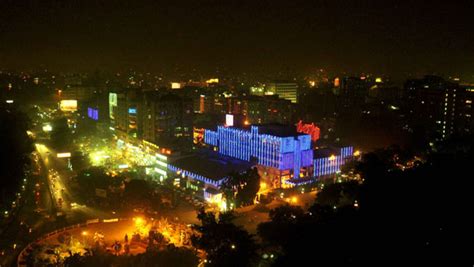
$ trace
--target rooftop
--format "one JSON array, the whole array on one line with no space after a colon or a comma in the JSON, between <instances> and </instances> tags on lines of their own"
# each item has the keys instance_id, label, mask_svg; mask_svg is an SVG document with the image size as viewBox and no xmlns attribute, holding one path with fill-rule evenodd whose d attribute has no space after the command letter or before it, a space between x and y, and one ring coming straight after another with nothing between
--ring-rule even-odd
<instances>
[{"instance_id":1,"label":"rooftop","mask_svg":"<svg viewBox=\"0 0 474 267\"><path fill-rule=\"evenodd\" d=\"M185 157L181 158L170 164L176 167L193 173L201 175L212 180L219 181L233 172L240 172L245 171L251 167L252 167L252 164L248 162L226 156L213 151L207 150L202 150Z\"/></svg>"}]
</instances>

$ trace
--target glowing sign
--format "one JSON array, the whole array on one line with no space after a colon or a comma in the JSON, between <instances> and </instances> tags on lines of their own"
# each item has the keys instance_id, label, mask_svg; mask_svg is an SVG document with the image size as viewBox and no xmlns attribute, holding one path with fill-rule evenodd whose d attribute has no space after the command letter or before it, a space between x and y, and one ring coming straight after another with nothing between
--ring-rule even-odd
<instances>
[{"instance_id":1,"label":"glowing sign","mask_svg":"<svg viewBox=\"0 0 474 267\"><path fill-rule=\"evenodd\" d=\"M230 114L226 114L226 126L233 126L234 124L234 116Z\"/></svg>"},{"instance_id":2,"label":"glowing sign","mask_svg":"<svg viewBox=\"0 0 474 267\"><path fill-rule=\"evenodd\" d=\"M129 114L136 114L137 112L136 108L129 108L128 111Z\"/></svg>"},{"instance_id":3,"label":"glowing sign","mask_svg":"<svg viewBox=\"0 0 474 267\"><path fill-rule=\"evenodd\" d=\"M88 108L88 117L92 119L97 121L98 119L98 110L93 108Z\"/></svg>"},{"instance_id":4,"label":"glowing sign","mask_svg":"<svg viewBox=\"0 0 474 267\"><path fill-rule=\"evenodd\" d=\"M109 115L110 119L114 119L114 111L117 106L117 94L115 93L109 93Z\"/></svg>"},{"instance_id":5,"label":"glowing sign","mask_svg":"<svg viewBox=\"0 0 474 267\"><path fill-rule=\"evenodd\" d=\"M172 82L171 84L171 88L174 89L180 89L181 87L181 83L176 82Z\"/></svg>"},{"instance_id":6,"label":"glowing sign","mask_svg":"<svg viewBox=\"0 0 474 267\"><path fill-rule=\"evenodd\" d=\"M57 158L67 158L71 157L71 153L67 152L63 153L57 153Z\"/></svg>"},{"instance_id":7,"label":"glowing sign","mask_svg":"<svg viewBox=\"0 0 474 267\"><path fill-rule=\"evenodd\" d=\"M309 124L305 124L300 120L297 125L297 132L301 133L305 133L311 135L311 139L313 142L318 140L320 137L320 128L319 128L313 123Z\"/></svg>"},{"instance_id":8,"label":"glowing sign","mask_svg":"<svg viewBox=\"0 0 474 267\"><path fill-rule=\"evenodd\" d=\"M6 100L6 103L10 104L15 102L13 101L15 100Z\"/></svg>"},{"instance_id":9,"label":"glowing sign","mask_svg":"<svg viewBox=\"0 0 474 267\"><path fill-rule=\"evenodd\" d=\"M377 83L382 83L382 78L378 77L375 79L376 84Z\"/></svg>"},{"instance_id":10,"label":"glowing sign","mask_svg":"<svg viewBox=\"0 0 474 267\"><path fill-rule=\"evenodd\" d=\"M44 132L51 132L52 130L52 126L49 124L47 124L43 126L42 129Z\"/></svg>"},{"instance_id":11,"label":"glowing sign","mask_svg":"<svg viewBox=\"0 0 474 267\"><path fill-rule=\"evenodd\" d=\"M61 100L60 105L60 110L65 111L72 112L77 111L77 100Z\"/></svg>"}]
</instances>

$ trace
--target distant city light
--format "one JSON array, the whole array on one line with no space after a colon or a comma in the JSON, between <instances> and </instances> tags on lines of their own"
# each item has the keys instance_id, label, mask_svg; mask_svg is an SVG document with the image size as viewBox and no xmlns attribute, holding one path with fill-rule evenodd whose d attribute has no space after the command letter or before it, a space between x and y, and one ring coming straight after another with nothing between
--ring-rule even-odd
<instances>
[{"instance_id":1,"label":"distant city light","mask_svg":"<svg viewBox=\"0 0 474 267\"><path fill-rule=\"evenodd\" d=\"M215 83L219 83L219 79L217 78L212 78L206 81L207 84Z\"/></svg>"},{"instance_id":2,"label":"distant city light","mask_svg":"<svg viewBox=\"0 0 474 267\"><path fill-rule=\"evenodd\" d=\"M6 100L6 103L10 104L15 102L13 101L15 100Z\"/></svg>"},{"instance_id":3,"label":"distant city light","mask_svg":"<svg viewBox=\"0 0 474 267\"><path fill-rule=\"evenodd\" d=\"M52 130L52 126L49 124L47 124L43 126L42 129L44 132L51 132Z\"/></svg>"},{"instance_id":4,"label":"distant city light","mask_svg":"<svg viewBox=\"0 0 474 267\"><path fill-rule=\"evenodd\" d=\"M77 111L78 104L77 106L77 100L61 100L60 105L61 112L62 111L72 112Z\"/></svg>"},{"instance_id":5,"label":"distant city light","mask_svg":"<svg viewBox=\"0 0 474 267\"><path fill-rule=\"evenodd\" d=\"M177 82L172 82L171 84L171 88L174 89L180 89L181 87L181 83Z\"/></svg>"}]
</instances>

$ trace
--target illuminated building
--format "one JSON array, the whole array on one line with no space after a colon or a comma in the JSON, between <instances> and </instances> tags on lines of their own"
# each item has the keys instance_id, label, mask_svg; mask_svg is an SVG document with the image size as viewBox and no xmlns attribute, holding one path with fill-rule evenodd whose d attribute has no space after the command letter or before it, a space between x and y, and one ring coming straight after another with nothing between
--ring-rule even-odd
<instances>
[{"instance_id":1,"label":"illuminated building","mask_svg":"<svg viewBox=\"0 0 474 267\"><path fill-rule=\"evenodd\" d=\"M409 128L419 128L423 129L425 135L435 139L444 139L455 133L459 133L465 131L465 121L470 118L466 116L465 108L471 104L466 104L468 91L457 83L446 81L440 77L434 76L426 76L422 79L408 80L405 84L405 89L407 109L409 114Z\"/></svg>"},{"instance_id":2,"label":"illuminated building","mask_svg":"<svg viewBox=\"0 0 474 267\"><path fill-rule=\"evenodd\" d=\"M276 123L289 124L292 120L294 112L294 109L290 100L282 99L275 95L259 96L251 95L251 96L231 98L229 103L230 105L229 111L233 114L242 114L246 119L248 124L255 124Z\"/></svg>"},{"instance_id":3,"label":"illuminated building","mask_svg":"<svg viewBox=\"0 0 474 267\"><path fill-rule=\"evenodd\" d=\"M179 140L179 144L183 146L192 146L193 130L193 126L192 122L193 118L193 105L192 100L180 97L174 94L161 95L155 92L147 92L144 97L143 116L143 139L156 144L160 144L173 142Z\"/></svg>"},{"instance_id":4,"label":"illuminated building","mask_svg":"<svg viewBox=\"0 0 474 267\"><path fill-rule=\"evenodd\" d=\"M297 132L301 133L305 133L310 135L313 142L316 142L320 137L320 128L314 125L314 123L309 124L305 124L300 120L297 124Z\"/></svg>"},{"instance_id":5,"label":"illuminated building","mask_svg":"<svg viewBox=\"0 0 474 267\"><path fill-rule=\"evenodd\" d=\"M474 130L474 85L469 85L464 88L464 96L462 99L462 106L460 110L461 111L462 125L461 123L462 130L463 132L468 133L472 133Z\"/></svg>"},{"instance_id":6,"label":"illuminated building","mask_svg":"<svg viewBox=\"0 0 474 267\"><path fill-rule=\"evenodd\" d=\"M202 150L187 156L184 156L168 164L169 171L179 176L182 181L181 186L191 189L195 191L208 192L204 195L206 198L217 197L221 184L233 173L243 173L253 166L249 162L227 156L211 151Z\"/></svg>"},{"instance_id":7,"label":"illuminated building","mask_svg":"<svg viewBox=\"0 0 474 267\"><path fill-rule=\"evenodd\" d=\"M265 89L267 93L265 94L274 94L279 96L280 98L289 100L293 103L297 103L297 94L298 86L296 83L288 82L277 82L273 83L269 83L266 87Z\"/></svg>"},{"instance_id":8,"label":"illuminated building","mask_svg":"<svg viewBox=\"0 0 474 267\"><path fill-rule=\"evenodd\" d=\"M314 160L313 176L316 178L328 175L334 174L340 171L341 167L350 159L352 158L354 152L352 146L346 146L348 147L343 147L338 150L328 149L320 149L315 151Z\"/></svg>"},{"instance_id":9,"label":"illuminated building","mask_svg":"<svg viewBox=\"0 0 474 267\"><path fill-rule=\"evenodd\" d=\"M311 139L310 135L297 133L294 129L278 124L269 124L267 125L253 125L248 129L218 126L216 131L206 129L204 139L205 143L215 147L220 154L240 159L245 161L257 163L261 167L259 171L276 174L267 180L275 187L285 187L285 180L297 179L311 175L308 168L312 166L313 152L311 149Z\"/></svg>"},{"instance_id":10,"label":"illuminated building","mask_svg":"<svg viewBox=\"0 0 474 267\"><path fill-rule=\"evenodd\" d=\"M115 125L115 129L122 132L128 136L137 138L138 111L138 105L139 99L133 90L128 92L123 92L117 93L117 105L114 111Z\"/></svg>"}]
</instances>

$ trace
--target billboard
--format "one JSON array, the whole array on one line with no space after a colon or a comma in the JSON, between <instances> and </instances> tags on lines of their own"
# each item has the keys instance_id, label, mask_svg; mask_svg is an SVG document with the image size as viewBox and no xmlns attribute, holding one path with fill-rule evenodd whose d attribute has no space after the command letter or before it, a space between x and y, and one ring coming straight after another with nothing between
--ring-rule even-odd
<instances>
[{"instance_id":1,"label":"billboard","mask_svg":"<svg viewBox=\"0 0 474 267\"><path fill-rule=\"evenodd\" d=\"M60 110L63 111L69 112L73 112L77 111L77 100L61 100L60 103Z\"/></svg>"}]
</instances>

